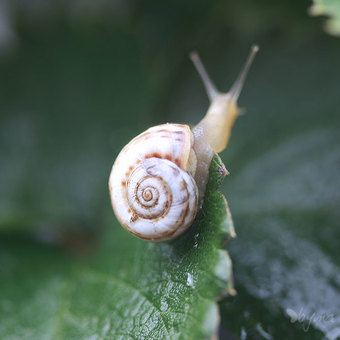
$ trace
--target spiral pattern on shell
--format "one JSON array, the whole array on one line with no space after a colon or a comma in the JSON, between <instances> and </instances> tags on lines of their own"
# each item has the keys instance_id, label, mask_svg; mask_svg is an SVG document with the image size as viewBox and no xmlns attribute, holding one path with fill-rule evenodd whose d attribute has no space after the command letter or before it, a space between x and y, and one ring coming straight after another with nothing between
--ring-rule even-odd
<instances>
[{"instance_id":1,"label":"spiral pattern on shell","mask_svg":"<svg viewBox=\"0 0 340 340\"><path fill-rule=\"evenodd\" d=\"M197 186L190 172L186 171L181 168L190 168L191 132L187 126L176 124L165 124L148 130L134 139L122 150L115 163L112 170L109 183L112 204L116 215L120 222L129 232L142 239L154 241L163 241L173 239L185 231L191 224L197 212L198 200L198 193ZM159 137L162 142L160 146ZM153 140L157 139L158 143Z\"/></svg>"}]
</instances>

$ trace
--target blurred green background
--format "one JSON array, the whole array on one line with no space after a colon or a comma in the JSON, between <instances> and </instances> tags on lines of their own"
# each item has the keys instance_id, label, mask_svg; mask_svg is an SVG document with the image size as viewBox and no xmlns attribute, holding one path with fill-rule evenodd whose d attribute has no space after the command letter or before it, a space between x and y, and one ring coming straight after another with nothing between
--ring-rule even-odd
<instances>
[{"instance_id":1,"label":"blurred green background","mask_svg":"<svg viewBox=\"0 0 340 340\"><path fill-rule=\"evenodd\" d=\"M132 1L1 1L0 9L0 236L9 243L29 234L45 243L82 243L82 238L95 237L114 219L109 200L107 182L113 161L123 145L148 127L166 122L196 124L207 110L208 100L201 82L188 57L190 50L197 49L219 90L228 91L241 69L252 44L260 44L260 49L238 102L247 112L237 120L228 147L221 156L231 174L225 181L222 190L229 202L238 236L228 247L234 266L235 285L239 295L220 301L222 326L220 332L221 338L235 339L340 338L340 246L340 132L340 40L323 32L324 18L308 16L309 1L190 1L186 2Z\"/></svg>"}]
</instances>

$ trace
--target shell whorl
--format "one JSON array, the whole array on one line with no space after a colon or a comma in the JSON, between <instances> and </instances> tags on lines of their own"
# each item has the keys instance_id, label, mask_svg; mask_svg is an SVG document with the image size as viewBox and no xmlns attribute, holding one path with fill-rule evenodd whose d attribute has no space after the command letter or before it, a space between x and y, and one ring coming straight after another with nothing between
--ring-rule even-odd
<instances>
[{"instance_id":1,"label":"shell whorl","mask_svg":"<svg viewBox=\"0 0 340 340\"><path fill-rule=\"evenodd\" d=\"M189 126L177 124L163 124L149 129L132 140L121 152L117 158L111 172L109 183L112 204L116 215L120 222L126 229L139 238L155 241L163 241L175 238L188 228L196 215L198 203L198 189L193 177L196 167L195 155L192 149L192 136Z\"/></svg>"}]
</instances>

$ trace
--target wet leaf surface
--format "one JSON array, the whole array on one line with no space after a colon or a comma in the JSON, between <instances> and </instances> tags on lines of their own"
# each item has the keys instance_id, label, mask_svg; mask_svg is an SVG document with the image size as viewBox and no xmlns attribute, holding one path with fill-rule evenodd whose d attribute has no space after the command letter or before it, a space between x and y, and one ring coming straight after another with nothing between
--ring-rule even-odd
<instances>
[{"instance_id":1,"label":"wet leaf surface","mask_svg":"<svg viewBox=\"0 0 340 340\"><path fill-rule=\"evenodd\" d=\"M175 3L160 5L156 2L110 6L105 2L92 8L67 4L55 8L51 0L44 8L12 1L8 7L1 6L6 35L1 35L0 78L0 334L3 339L108 338L111 333L118 338L141 337L204 338L213 335L221 317L222 323L221 338L274 339L300 338L304 339L337 338L339 334L339 200L340 141L339 136L339 40L321 32L324 19L308 16L309 3L292 1L270 3L264 1L204 2L194 5ZM192 49L198 50L218 88L225 91L230 87L253 43L258 43L261 48L240 98L240 106L246 108L246 114L237 120L228 148L222 157L231 174L222 186L232 209L238 237L227 245L233 264L237 296L223 299L218 313L216 302L230 286L230 259L224 251L219 250L231 225L224 210L224 201L216 191L206 203L207 215L202 214L193 229L176 242L165 244L150 244L134 239L119 227L112 214L107 191L107 179L115 156L130 139L150 126L166 122L195 124L205 112L208 102L202 86L187 56Z\"/></svg>"}]
</instances>

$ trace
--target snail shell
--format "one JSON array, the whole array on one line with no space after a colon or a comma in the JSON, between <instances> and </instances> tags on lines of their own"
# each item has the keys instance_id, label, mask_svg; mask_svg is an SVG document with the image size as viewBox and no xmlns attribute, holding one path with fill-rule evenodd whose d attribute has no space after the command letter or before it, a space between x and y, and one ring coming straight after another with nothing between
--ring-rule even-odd
<instances>
[{"instance_id":1,"label":"snail shell","mask_svg":"<svg viewBox=\"0 0 340 340\"><path fill-rule=\"evenodd\" d=\"M198 203L198 189L193 177L196 169L196 157L192 147L193 137L188 125L172 124L164 124L149 129L135 138L125 146L115 161L110 177L109 184L113 209L120 222L129 232L142 239L156 241L165 241L176 237L183 232L192 222L196 215Z\"/></svg>"},{"instance_id":2,"label":"snail shell","mask_svg":"<svg viewBox=\"0 0 340 340\"><path fill-rule=\"evenodd\" d=\"M226 148L230 135L231 129L239 112L237 101L247 73L258 47L254 45L243 70L233 86L228 93L221 93L215 88L197 54L193 53L191 57L203 81L211 103L205 116L191 131L188 125L174 124L165 124L153 127L136 137L122 149L113 166L109 180L109 187L113 209L120 223L131 233L141 239L152 241L167 241L175 238L184 232L192 223L198 210L199 200L203 200L206 184L208 180L210 162L215 152L221 152Z\"/></svg>"}]
</instances>

